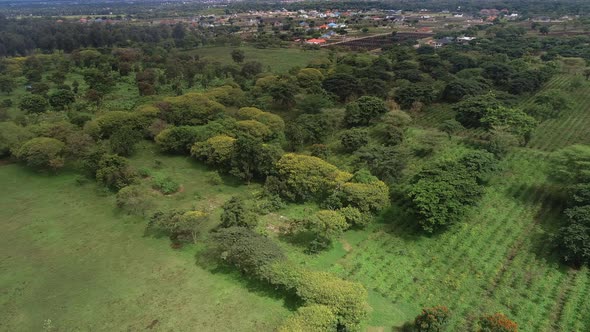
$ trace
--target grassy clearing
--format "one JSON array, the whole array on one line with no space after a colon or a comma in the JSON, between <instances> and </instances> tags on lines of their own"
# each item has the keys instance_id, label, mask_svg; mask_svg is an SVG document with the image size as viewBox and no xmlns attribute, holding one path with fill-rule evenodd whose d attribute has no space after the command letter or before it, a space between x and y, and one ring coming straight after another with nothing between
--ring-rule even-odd
<instances>
[{"instance_id":1,"label":"grassy clearing","mask_svg":"<svg viewBox=\"0 0 590 332\"><path fill-rule=\"evenodd\" d=\"M297 48L280 48L260 49L252 47L235 47L245 52L245 62L250 61L256 61L260 62L265 66L265 70L269 67L272 72L285 72L296 66L305 67L312 60L316 58L322 58L327 56L326 50L305 50ZM200 48L190 52L213 61L218 61L224 64L230 64L234 63L231 57L231 51L235 48L225 47L207 47Z\"/></svg>"},{"instance_id":2,"label":"grassy clearing","mask_svg":"<svg viewBox=\"0 0 590 332\"><path fill-rule=\"evenodd\" d=\"M62 331L119 330L143 330L151 325L155 330L200 331L268 331L276 327L289 313L282 298L257 285L246 281L238 274L215 272L196 266L193 247L177 250L170 249L168 240L143 237L145 222L139 218L128 216L114 208L114 197L102 195L93 183L77 186L75 173L47 176L29 172L20 165L0 165L0 180L3 190L0 200L0 250L3 254L0 263L0 311L4 313L0 326L2 331L40 331L49 319L54 329ZM163 165L162 171L178 178L184 187L184 192L169 196L161 196L157 206L185 206L207 204L216 212L218 205L237 190L246 193L249 187L238 189L230 184L212 186L207 184L208 171L181 157L158 156ZM149 148L140 152L132 161L139 165L152 165L154 156Z\"/></svg>"}]
</instances>

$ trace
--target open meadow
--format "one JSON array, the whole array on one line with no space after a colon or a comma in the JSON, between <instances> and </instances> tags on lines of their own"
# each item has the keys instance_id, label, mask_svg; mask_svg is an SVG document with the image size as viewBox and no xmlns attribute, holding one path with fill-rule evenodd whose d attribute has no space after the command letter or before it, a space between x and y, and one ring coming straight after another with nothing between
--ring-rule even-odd
<instances>
[{"instance_id":1,"label":"open meadow","mask_svg":"<svg viewBox=\"0 0 590 332\"><path fill-rule=\"evenodd\" d=\"M191 246L178 250L171 249L168 239L144 236L145 220L129 216L117 210L113 194L106 195L92 182L78 184L79 177L75 174L45 175L32 172L15 164L0 165L0 181L3 193L0 197L0 231L2 235L0 269L0 308L3 318L0 322L0 331L111 331L152 329L158 331L269 331L276 327L289 313L282 298L244 280L239 273L217 273L195 265L195 248ZM214 209L237 190L232 186L223 184L213 188L206 184L208 172L198 165L181 157L163 157L160 170L182 181L183 192L173 197L159 197L158 206L169 204L179 206L203 203ZM153 157L146 151L133 160L138 164L153 165Z\"/></svg>"}]
</instances>

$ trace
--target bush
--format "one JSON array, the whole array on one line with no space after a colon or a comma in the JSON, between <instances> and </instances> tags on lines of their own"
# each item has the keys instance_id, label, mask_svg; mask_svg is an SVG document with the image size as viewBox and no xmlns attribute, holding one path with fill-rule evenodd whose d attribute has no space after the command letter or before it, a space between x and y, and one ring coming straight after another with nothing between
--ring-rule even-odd
<instances>
[{"instance_id":1,"label":"bush","mask_svg":"<svg viewBox=\"0 0 590 332\"><path fill-rule=\"evenodd\" d=\"M304 219L291 221L289 233L301 237L309 238L308 252L312 253L316 253L331 247L333 240L341 235L348 227L345 217L336 211L330 210L321 210L314 214L312 217Z\"/></svg>"},{"instance_id":2,"label":"bush","mask_svg":"<svg viewBox=\"0 0 590 332\"><path fill-rule=\"evenodd\" d=\"M297 312L286 320L279 329L278 332L313 331L337 331L337 317L329 306L313 304L299 308Z\"/></svg>"},{"instance_id":3,"label":"bush","mask_svg":"<svg viewBox=\"0 0 590 332\"><path fill-rule=\"evenodd\" d=\"M286 259L281 247L277 245L274 241L262 235L255 233L248 228L240 227L231 227L229 228L222 228L213 234L212 238L218 255L221 259L243 271L259 278L268 279L272 264Z\"/></svg>"},{"instance_id":4,"label":"bush","mask_svg":"<svg viewBox=\"0 0 590 332\"><path fill-rule=\"evenodd\" d=\"M204 95L199 93L190 93L176 97L168 97L156 105L160 110L162 119L169 123L179 126L182 125L202 125L213 119L219 114L224 112L225 107L221 104L208 98Z\"/></svg>"},{"instance_id":5,"label":"bush","mask_svg":"<svg viewBox=\"0 0 590 332\"><path fill-rule=\"evenodd\" d=\"M273 192L288 199L298 201L302 201L325 198L338 186L350 179L352 175L346 172L341 171L336 167L318 158L309 156L288 153L282 156L280 160L276 163L276 169L277 175L272 190L278 190L278 192Z\"/></svg>"},{"instance_id":6,"label":"bush","mask_svg":"<svg viewBox=\"0 0 590 332\"><path fill-rule=\"evenodd\" d=\"M349 206L345 206L337 210L345 219L349 227L354 227L361 228L366 226L371 220L370 215L363 213L357 208Z\"/></svg>"},{"instance_id":7,"label":"bush","mask_svg":"<svg viewBox=\"0 0 590 332\"><path fill-rule=\"evenodd\" d=\"M229 167L234 150L236 139L226 135L219 135L210 138L203 142L198 142L193 145L191 149L191 155L198 159L205 161L208 164Z\"/></svg>"},{"instance_id":8,"label":"bush","mask_svg":"<svg viewBox=\"0 0 590 332\"><path fill-rule=\"evenodd\" d=\"M22 161L26 162L27 166L40 169L45 168L50 168L54 170L58 169L64 166L64 161L63 154L65 146L63 142L52 138L42 137L38 137L30 140L23 144L19 149L17 153L17 158Z\"/></svg>"},{"instance_id":9,"label":"bush","mask_svg":"<svg viewBox=\"0 0 590 332\"><path fill-rule=\"evenodd\" d=\"M11 154L16 155L21 145L25 142L32 138L32 134L25 128L18 125L12 122L0 122L0 157L7 156Z\"/></svg>"},{"instance_id":10,"label":"bush","mask_svg":"<svg viewBox=\"0 0 590 332\"><path fill-rule=\"evenodd\" d=\"M125 211L130 214L139 215L143 216L150 207L154 206L148 191L141 187L136 185L132 185L124 187L117 193L116 198L116 203L117 207Z\"/></svg>"},{"instance_id":11,"label":"bush","mask_svg":"<svg viewBox=\"0 0 590 332\"><path fill-rule=\"evenodd\" d=\"M172 194L177 192L180 188L180 184L174 181L171 177L162 175L157 175L154 179L152 186L155 189L166 195Z\"/></svg>"},{"instance_id":12,"label":"bush","mask_svg":"<svg viewBox=\"0 0 590 332\"><path fill-rule=\"evenodd\" d=\"M443 306L437 306L430 308L424 308L421 314L416 317L414 322L416 331L421 332L438 332L444 330L450 316L450 312L448 308Z\"/></svg>"},{"instance_id":13,"label":"bush","mask_svg":"<svg viewBox=\"0 0 590 332\"><path fill-rule=\"evenodd\" d=\"M479 327L478 332L518 332L518 327L517 323L507 318L504 314L500 313L494 313L496 314L481 317L479 320Z\"/></svg>"},{"instance_id":14,"label":"bush","mask_svg":"<svg viewBox=\"0 0 590 332\"><path fill-rule=\"evenodd\" d=\"M43 96L32 94L33 95L28 95L22 98L19 104L19 108L26 113L41 113L46 111L49 105L47 101Z\"/></svg>"},{"instance_id":15,"label":"bush","mask_svg":"<svg viewBox=\"0 0 590 332\"><path fill-rule=\"evenodd\" d=\"M257 226L258 221L255 214L247 208L242 199L236 196L234 196L223 205L223 212L221 216L221 227L227 228L232 227L243 227L251 229Z\"/></svg>"},{"instance_id":16,"label":"bush","mask_svg":"<svg viewBox=\"0 0 590 332\"><path fill-rule=\"evenodd\" d=\"M207 213L200 211L190 211L184 212L176 210L166 212L158 211L151 218L148 224L147 229L151 231L165 233L173 243L196 243L197 238L201 225L207 221L209 217Z\"/></svg>"},{"instance_id":17,"label":"bush","mask_svg":"<svg viewBox=\"0 0 590 332\"><path fill-rule=\"evenodd\" d=\"M173 127L162 130L155 138L155 141L162 151L173 153L189 153L191 146L196 142L199 131L198 127L190 126L180 126L178 127Z\"/></svg>"}]
</instances>

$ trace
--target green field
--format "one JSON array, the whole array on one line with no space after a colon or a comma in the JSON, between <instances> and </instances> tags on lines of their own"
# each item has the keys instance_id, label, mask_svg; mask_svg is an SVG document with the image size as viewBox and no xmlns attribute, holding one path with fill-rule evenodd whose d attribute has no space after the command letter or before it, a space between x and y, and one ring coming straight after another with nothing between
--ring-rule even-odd
<instances>
[{"instance_id":1,"label":"green field","mask_svg":"<svg viewBox=\"0 0 590 332\"><path fill-rule=\"evenodd\" d=\"M245 62L250 61L257 61L262 63L266 68L270 67L271 71L278 72L285 72L296 66L303 67L307 66L311 60L324 58L329 54L324 50L305 50L297 48L278 48L260 49L248 46L236 48L244 51L245 55ZM225 64L229 64L233 63L231 56L232 48L224 47L203 47L190 52L213 61L218 61Z\"/></svg>"},{"instance_id":2,"label":"green field","mask_svg":"<svg viewBox=\"0 0 590 332\"><path fill-rule=\"evenodd\" d=\"M194 247L175 250L170 248L168 240L144 236L145 222L139 218L127 216L116 209L113 195L104 196L93 182L78 186L75 174L45 175L30 172L18 164L0 165L0 180L3 192L0 198L0 231L2 235L0 269L0 331L43 331L44 324L50 331L134 331L143 330L150 326L159 331L268 331L279 325L289 313L282 297L274 295L258 285L246 281L238 274L216 273L195 265ZM160 197L158 205L168 204L176 206L206 204L215 209L237 189L231 185L219 185L213 190L204 190L208 172L184 157L161 157L163 171L178 179L182 178L183 192L169 197ZM153 165L153 157L149 148L140 153L133 161L137 164ZM248 187L237 191L247 193Z\"/></svg>"}]
</instances>

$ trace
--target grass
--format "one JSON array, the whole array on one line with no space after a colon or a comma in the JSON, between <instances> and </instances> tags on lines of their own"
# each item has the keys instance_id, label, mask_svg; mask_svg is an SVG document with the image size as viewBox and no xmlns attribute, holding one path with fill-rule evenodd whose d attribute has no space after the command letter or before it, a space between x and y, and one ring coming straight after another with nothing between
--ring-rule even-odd
<instances>
[{"instance_id":1,"label":"grass","mask_svg":"<svg viewBox=\"0 0 590 332\"><path fill-rule=\"evenodd\" d=\"M203 47L190 52L213 61L218 61L224 64L230 64L234 63L231 57L231 50L236 49L244 50L245 56L245 62L252 61L256 61L261 62L265 67L265 71L269 67L272 72L286 72L290 69L296 66L304 67L308 65L311 60L317 58L322 58L327 56L327 52L323 50L305 50L297 48L278 48L260 49L252 47L239 47L234 48L228 47Z\"/></svg>"},{"instance_id":2,"label":"grass","mask_svg":"<svg viewBox=\"0 0 590 332\"><path fill-rule=\"evenodd\" d=\"M171 249L168 240L143 236L145 222L139 218L126 215L115 209L113 195L102 195L93 183L77 186L75 174L45 175L30 172L19 165L12 164L0 166L0 180L3 190L0 200L0 249L2 256L0 263L0 308L3 318L0 322L0 331L42 331L44 325L60 331L123 330L144 330L150 325L156 330L195 331L239 331L273 330L289 313L283 298L243 279L239 274L217 273L196 265L193 246L178 250ZM233 185L210 186L205 183L209 171L184 158L161 156L163 171L183 179L184 193L160 197L157 207L206 205L216 212L217 206L237 190ZM152 151L148 145L133 159L134 164L153 165ZM246 193L249 187L238 189L238 193Z\"/></svg>"}]
</instances>

